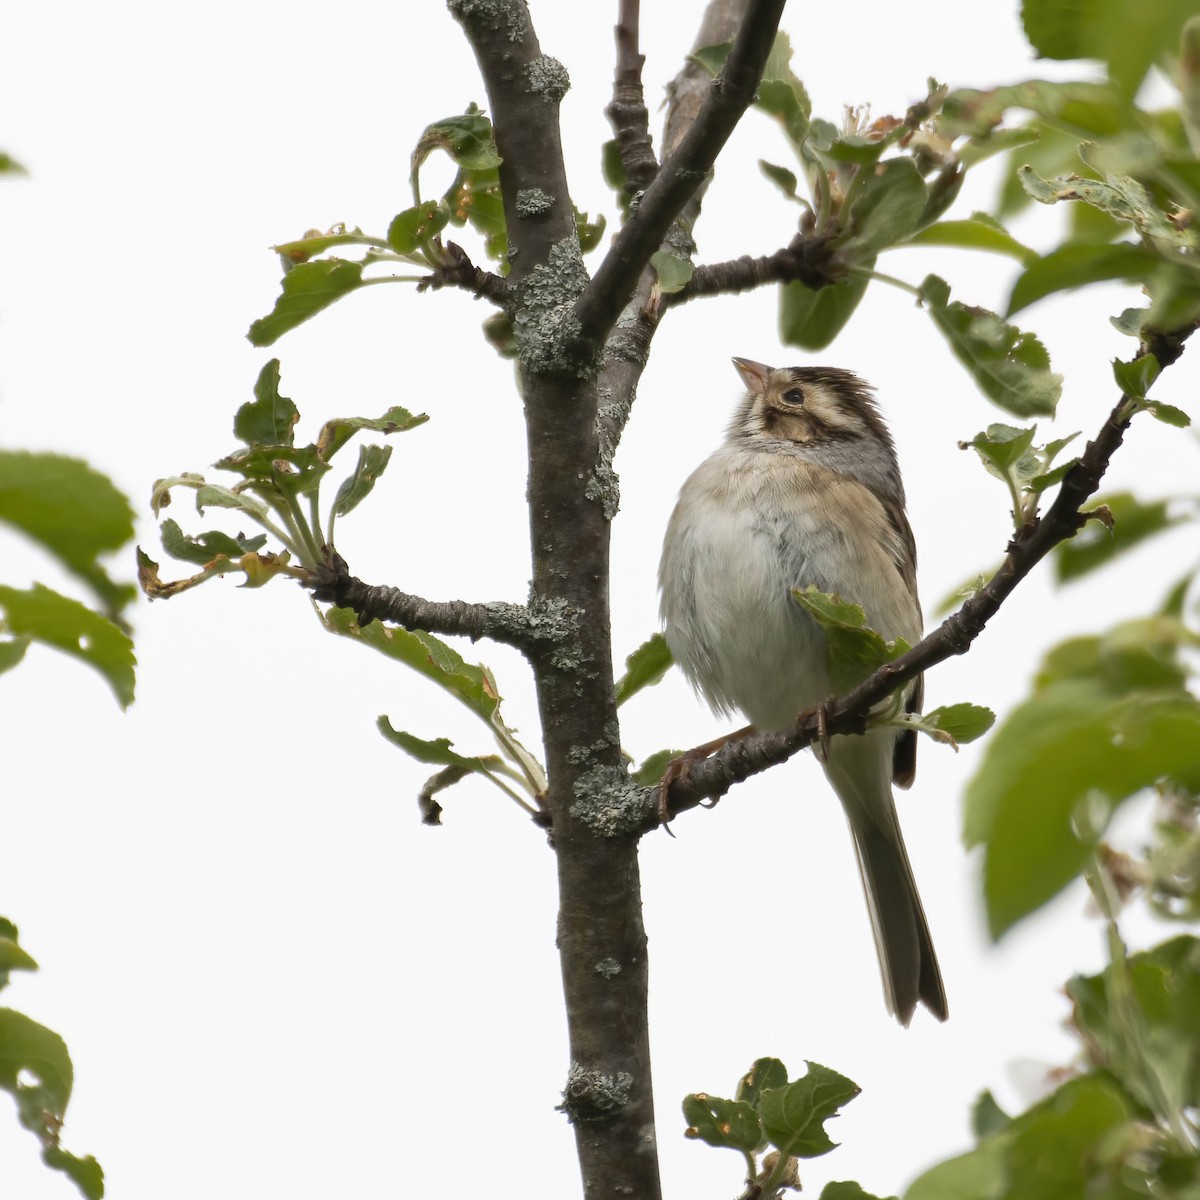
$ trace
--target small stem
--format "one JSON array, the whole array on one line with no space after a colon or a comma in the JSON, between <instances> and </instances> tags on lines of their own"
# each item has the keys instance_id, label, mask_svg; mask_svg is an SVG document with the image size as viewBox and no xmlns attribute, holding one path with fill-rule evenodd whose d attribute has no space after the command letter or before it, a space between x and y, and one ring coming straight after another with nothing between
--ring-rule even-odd
<instances>
[{"instance_id":1,"label":"small stem","mask_svg":"<svg viewBox=\"0 0 1200 1200\"><path fill-rule=\"evenodd\" d=\"M862 266L852 266L847 269L849 274L877 281L901 289L919 299L924 299L921 289L897 277Z\"/></svg>"}]
</instances>

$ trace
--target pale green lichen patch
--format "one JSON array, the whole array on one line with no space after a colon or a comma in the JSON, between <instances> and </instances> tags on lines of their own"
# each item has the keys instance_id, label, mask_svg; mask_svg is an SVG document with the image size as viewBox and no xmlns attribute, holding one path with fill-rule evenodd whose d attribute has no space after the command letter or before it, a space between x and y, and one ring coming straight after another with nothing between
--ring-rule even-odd
<instances>
[{"instance_id":1,"label":"pale green lichen patch","mask_svg":"<svg viewBox=\"0 0 1200 1200\"><path fill-rule=\"evenodd\" d=\"M495 31L504 26L509 41L517 42L528 32L528 18L526 6L516 0L449 0L448 7L457 19L479 21Z\"/></svg>"},{"instance_id":2,"label":"pale green lichen patch","mask_svg":"<svg viewBox=\"0 0 1200 1200\"><path fill-rule=\"evenodd\" d=\"M516 195L515 206L518 215L524 217L534 217L544 215L551 210L555 202L553 196L539 188L520 189Z\"/></svg>"},{"instance_id":3,"label":"pale green lichen patch","mask_svg":"<svg viewBox=\"0 0 1200 1200\"><path fill-rule=\"evenodd\" d=\"M580 327L572 312L573 304L586 286L587 276L577 238L573 235L562 239L551 248L547 260L532 269L520 289L519 305L514 320L521 364L531 374L572 373L577 367L571 353L579 340Z\"/></svg>"},{"instance_id":4,"label":"pale green lichen patch","mask_svg":"<svg viewBox=\"0 0 1200 1200\"><path fill-rule=\"evenodd\" d=\"M549 56L542 56L532 61L527 69L531 90L542 95L543 99L557 103L563 99L570 87L570 81L567 69L559 60Z\"/></svg>"},{"instance_id":5,"label":"pale green lichen patch","mask_svg":"<svg viewBox=\"0 0 1200 1200\"><path fill-rule=\"evenodd\" d=\"M612 979L619 975L622 969L620 963L613 958L609 957L597 962L594 967L595 972L606 979Z\"/></svg>"},{"instance_id":6,"label":"pale green lichen patch","mask_svg":"<svg viewBox=\"0 0 1200 1200\"><path fill-rule=\"evenodd\" d=\"M560 1108L572 1124L605 1118L628 1104L634 1080L632 1075L626 1072L611 1074L583 1067L579 1062L571 1062Z\"/></svg>"},{"instance_id":7,"label":"pale green lichen patch","mask_svg":"<svg viewBox=\"0 0 1200 1200\"><path fill-rule=\"evenodd\" d=\"M580 821L596 836L608 838L634 834L640 829L644 818L644 792L622 768L598 765L579 776L574 785L576 799L569 809L570 816Z\"/></svg>"}]
</instances>

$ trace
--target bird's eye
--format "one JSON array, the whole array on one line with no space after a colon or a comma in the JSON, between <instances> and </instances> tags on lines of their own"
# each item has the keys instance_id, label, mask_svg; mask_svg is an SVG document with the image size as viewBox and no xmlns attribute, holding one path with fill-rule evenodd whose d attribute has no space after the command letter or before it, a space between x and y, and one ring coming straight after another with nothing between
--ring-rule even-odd
<instances>
[{"instance_id":1,"label":"bird's eye","mask_svg":"<svg viewBox=\"0 0 1200 1200\"><path fill-rule=\"evenodd\" d=\"M799 388L793 387L782 393L782 400L789 405L801 405L804 401L804 392Z\"/></svg>"}]
</instances>

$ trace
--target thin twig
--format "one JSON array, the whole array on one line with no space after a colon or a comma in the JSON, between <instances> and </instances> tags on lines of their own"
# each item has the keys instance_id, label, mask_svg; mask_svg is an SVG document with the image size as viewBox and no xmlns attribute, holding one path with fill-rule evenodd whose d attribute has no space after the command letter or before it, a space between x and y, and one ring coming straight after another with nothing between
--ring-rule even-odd
<instances>
[{"instance_id":1,"label":"thin twig","mask_svg":"<svg viewBox=\"0 0 1200 1200\"><path fill-rule=\"evenodd\" d=\"M793 729L733 739L708 759L685 767L660 802L656 789L646 791L644 829L649 830L659 825L662 812L673 817L707 799L721 797L731 786L786 760L818 740L821 716L827 734L863 734L870 709L905 683L952 656L964 654L1022 579L1058 544L1073 537L1088 519L1081 508L1097 490L1137 408L1123 394L1099 431L1064 478L1057 496L1043 517L1036 517L1010 541L1006 558L992 579L973 597L907 653L878 669L855 688L826 704L800 714ZM1178 334L1148 336L1139 353L1154 353L1163 368L1176 361L1192 328Z\"/></svg>"},{"instance_id":2,"label":"thin twig","mask_svg":"<svg viewBox=\"0 0 1200 1200\"><path fill-rule=\"evenodd\" d=\"M626 177L626 192L631 197L649 186L657 173L658 167L649 130L649 115L645 104L642 75L645 59L639 48L640 0L620 0L618 23L615 28L616 58L613 97L606 112L614 131Z\"/></svg>"},{"instance_id":3,"label":"thin twig","mask_svg":"<svg viewBox=\"0 0 1200 1200\"><path fill-rule=\"evenodd\" d=\"M698 265L688 282L678 291L663 295L663 308L672 307L694 299L721 294L735 294L770 284L799 281L816 290L836 281L845 274L845 267L827 238L801 233L788 245L770 255L753 258L746 256L720 263Z\"/></svg>"},{"instance_id":4,"label":"thin twig","mask_svg":"<svg viewBox=\"0 0 1200 1200\"><path fill-rule=\"evenodd\" d=\"M326 563L305 582L317 600L352 610L361 626L376 620L435 634L464 636L476 641L482 638L513 646L528 653L552 640L555 626L551 621L536 621L530 609L523 605L506 602L478 603L463 601L431 601L393 587L370 585L351 575L345 562L335 551L327 550Z\"/></svg>"},{"instance_id":5,"label":"thin twig","mask_svg":"<svg viewBox=\"0 0 1200 1200\"><path fill-rule=\"evenodd\" d=\"M445 260L429 275L420 280L417 286L417 291L438 290L447 286L455 286L472 292L476 298L485 298L505 309L512 303L512 290L507 280L475 265L458 243L448 242L442 249Z\"/></svg>"}]
</instances>

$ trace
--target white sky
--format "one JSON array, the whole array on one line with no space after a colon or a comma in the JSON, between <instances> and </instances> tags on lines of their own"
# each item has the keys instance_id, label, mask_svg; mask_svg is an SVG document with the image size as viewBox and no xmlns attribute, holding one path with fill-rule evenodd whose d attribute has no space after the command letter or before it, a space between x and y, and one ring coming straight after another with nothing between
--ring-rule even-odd
<instances>
[{"instance_id":1,"label":"white sky","mask_svg":"<svg viewBox=\"0 0 1200 1200\"><path fill-rule=\"evenodd\" d=\"M484 731L433 687L320 632L304 596L288 583L241 594L227 580L172 602L137 607L138 703L122 716L97 676L44 650L0 681L7 781L0 905L44 969L17 979L3 1000L65 1035L78 1073L63 1144L98 1157L119 1200L572 1195L578 1185L571 1130L554 1110L567 1062L555 951L553 862L542 835L481 782L452 791L441 831L419 827L414 796L427 773L376 735L375 716L467 751L489 749ZM328 416L375 415L396 402L432 415L428 426L397 438L390 469L370 502L339 526L339 546L358 575L437 598L524 599L528 580L523 438L511 374L476 334L489 309L460 294L370 288L260 352L242 336L277 293L272 244L342 220L380 234L407 200L407 154L426 122L487 101L461 34L441 5L280 3L174 6L122 0L9 6L0 145L30 167L31 179L0 182L0 443L86 455L134 498L142 543L165 565L145 502L155 477L203 468L232 448L231 421L263 362L277 352L307 439ZM960 794L979 757L929 745L900 813L945 974L953 1018L901 1030L885 1015L864 907L839 807L807 755L643 843L659 1132L667 1196L730 1197L740 1190L740 1158L683 1140L679 1101L691 1090L727 1094L755 1057L812 1058L852 1076L865 1090L831 1131L844 1148L803 1168L807 1191L845 1177L885 1195L968 1141L968 1106L983 1085L1014 1107L1028 1098L1014 1084L1070 1057L1060 983L1101 963L1101 933L1078 887L995 950L983 936L975 864L960 847ZM900 446L928 611L960 580L998 560L1007 536L1006 494L957 443L997 418L906 296L878 288L825 358L875 383ZM778 345L773 293L686 306L664 323L619 459L624 503L614 531L613 614L618 661L658 625L654 579L662 532L681 480L719 439L738 390L731 354L779 364L804 358ZM917 22L881 0L853 6L794 4L784 19L818 114L836 119L847 102L902 114L932 75L957 85L1033 76L1013 4L936 3ZM1004 710L1022 695L1042 648L1079 622L1091 629L1148 609L1197 552L1180 534L1061 594L1041 571L1004 609L969 658L940 667L927 682L931 704L968 699ZM616 5L533 4L543 49L568 65L574 85L563 106L568 165L579 208L615 212L598 172ZM1020 320L1043 335L1068 383L1055 433L1096 430L1114 399L1107 361L1132 349L1106 322L1136 297L1114 287L1039 305ZM697 233L702 261L776 249L795 218L753 164L788 155L770 122L752 113L723 157ZM701 742L720 728L676 677L624 710L624 743L634 755ZM1195 440L1142 418L1110 479L1152 497L1193 486ZM906 251L881 264L915 282L937 269L966 302L1001 307L1012 269L1000 259ZM76 1195L65 1178L49 1171L0 1101L0 1195L45 1200ZM674 5L644 0L648 95L654 105L692 40ZM483 644L467 655L496 669L510 723L538 743L531 685L518 657ZM5 583L65 582L16 539L0 531ZM1196 364L1187 358L1163 380L1161 398L1195 411ZM1058 217L1041 210L1017 232L1048 248ZM955 211L987 205L991 189L979 182Z\"/></svg>"}]
</instances>

